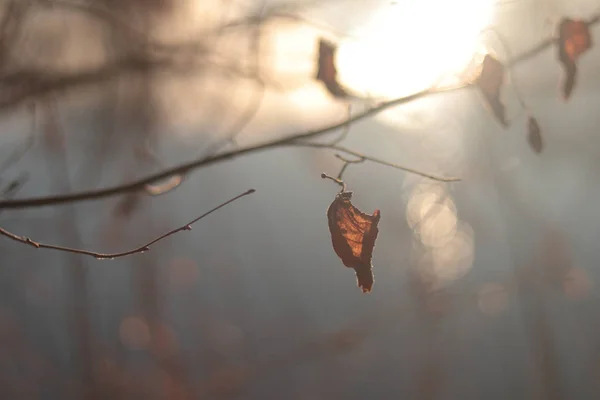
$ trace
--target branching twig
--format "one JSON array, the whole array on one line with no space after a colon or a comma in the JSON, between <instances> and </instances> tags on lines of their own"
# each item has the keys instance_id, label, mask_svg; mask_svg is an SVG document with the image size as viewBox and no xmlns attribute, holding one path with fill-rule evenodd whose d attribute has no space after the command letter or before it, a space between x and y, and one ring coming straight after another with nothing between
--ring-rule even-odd
<instances>
[{"instance_id":1,"label":"branching twig","mask_svg":"<svg viewBox=\"0 0 600 400\"><path fill-rule=\"evenodd\" d=\"M322 173L321 176L321 178L325 179L329 179L341 186L341 188L340 192L345 192L347 188L346 185L343 180L331 176L324 173Z\"/></svg>"},{"instance_id":2,"label":"branching twig","mask_svg":"<svg viewBox=\"0 0 600 400\"><path fill-rule=\"evenodd\" d=\"M255 192L254 188L242 193L208 211L184 225L168 232L160 236L141 246L127 251L115 253L104 253L53 245L37 242L27 237L16 235L0 227L0 234L12 240L26 244L36 248L42 248L91 256L97 259L112 259L144 252L150 250L150 246L178 232L191 230L191 225L212 213L240 198Z\"/></svg>"},{"instance_id":3,"label":"branching twig","mask_svg":"<svg viewBox=\"0 0 600 400\"><path fill-rule=\"evenodd\" d=\"M363 162L367 159L363 156L362 156L355 160L350 160L346 158L339 154L335 154L335 157L339 159L344 162L343 166L338 174L337 178L341 180L346 169L350 164L358 164Z\"/></svg>"},{"instance_id":4,"label":"branching twig","mask_svg":"<svg viewBox=\"0 0 600 400\"><path fill-rule=\"evenodd\" d=\"M208 52L206 48L200 43L176 45L161 45L154 43L153 46L166 50L148 58L144 58L135 53L113 65L104 66L92 70L66 74L46 74L41 71L30 71L24 70L10 76L4 76L0 78L0 84L3 94L0 98L0 109L12 108L24 100L52 92L86 84L97 83L113 77L117 74L144 68L165 69L176 69L177 63L171 59L178 54L186 54L191 50L199 54ZM108 21L114 24L113 16L109 13L105 15L106 11L86 3L73 2L66 0L36 0L41 4L68 6L76 7L95 15L101 14ZM511 68L521 62L534 57L556 43L557 38L549 38L529 50L524 52L508 62L506 67ZM221 27L225 30L237 25L246 27L264 22L267 17L263 16L255 16ZM596 25L600 20L600 16L596 15L588 20L588 26ZM125 24L119 21L118 25Z\"/></svg>"},{"instance_id":5,"label":"branching twig","mask_svg":"<svg viewBox=\"0 0 600 400\"><path fill-rule=\"evenodd\" d=\"M266 84L261 75L260 66L260 60L261 52L260 41L262 37L261 25L254 27L255 31L249 42L248 51L254 57L251 57L251 65L246 75L254 81L256 89L250 99L246 108L239 117L236 118L226 134L224 136L226 144L235 144L237 137L255 117L259 111L266 93ZM222 139L212 146L203 154L213 154L223 147Z\"/></svg>"},{"instance_id":6,"label":"branching twig","mask_svg":"<svg viewBox=\"0 0 600 400\"><path fill-rule=\"evenodd\" d=\"M103 189L87 191L77 193L26 199L4 200L0 202L0 209L29 208L92 200L117 195L122 193L144 189L145 185L179 174L184 174L193 169L204 167L228 160L239 156L246 155L278 147L289 146L320 147L328 147L324 144L304 143L299 140L314 138L341 128L348 123L353 123L376 114L394 106L407 103L434 93L443 93L425 90L408 96L399 98L383 103L378 106L356 115L350 120L314 130L296 133L286 137L265 142L244 148L221 153L185 163L148 176L132 182ZM417 173L428 178L446 182L460 180L457 178L438 177L430 174L422 173L413 169L389 163L369 157L368 160L413 173ZM329 148L360 157L363 155L338 146L333 146Z\"/></svg>"},{"instance_id":7,"label":"branching twig","mask_svg":"<svg viewBox=\"0 0 600 400\"><path fill-rule=\"evenodd\" d=\"M249 43L249 53L253 54L252 63L250 70L250 76L254 77L257 87L257 88L250 100L248 107L234 123L230 129L230 131L226 136L227 140L231 142L235 141L236 136L241 133L244 129L255 117L259 110L265 95L266 86L261 76L260 65L261 50L260 43L262 36L261 25L255 27L255 31Z\"/></svg>"},{"instance_id":8,"label":"branching twig","mask_svg":"<svg viewBox=\"0 0 600 400\"><path fill-rule=\"evenodd\" d=\"M351 125L350 122L352 119L352 105L348 103L347 112L347 116L346 123L342 129L342 131L339 137L334 140L330 143L332 145L336 145L342 141L346 138L350 130Z\"/></svg>"},{"instance_id":9,"label":"branching twig","mask_svg":"<svg viewBox=\"0 0 600 400\"><path fill-rule=\"evenodd\" d=\"M462 179L455 177L443 177L423 172L397 164L385 161L375 157L369 156L342 146L336 145L318 143L304 142L297 142L293 145L304 147L309 147L327 149L339 151L356 157L360 159L372 162L378 164L414 174L430 179L442 182L456 182ZM0 208L2 208L2 203L0 200Z\"/></svg>"},{"instance_id":10,"label":"branching twig","mask_svg":"<svg viewBox=\"0 0 600 400\"><path fill-rule=\"evenodd\" d=\"M297 133L281 139L277 139L199 159L194 160L132 182L103 189L69 194L26 199L6 200L0 201L0 209L9 209L37 207L97 199L143 189L145 185L179 174L184 174L193 169L207 166L236 157L278 147L293 145L324 148L329 145L299 143L299 139L311 139L323 134L337 130L357 121L367 118L397 105L406 104L433 94L459 90L463 88L471 87L471 84L447 89L429 89L379 104L379 105L356 115L346 121L315 130ZM114 68L107 71L101 70L84 77L70 76L68 83L62 80L44 79L34 91L38 93L44 92L78 83L85 83L90 80L95 81L112 75ZM556 43L557 38L550 38L507 62L507 67L511 68L522 62L535 56ZM405 167L385 162L369 157L364 157L368 160L440 181L457 181L459 178L444 178L424 173ZM123 66L136 69L140 67L139 60L129 60ZM333 149L358 156L363 156L348 149L340 148L334 144ZM600 20L599 16L594 16L587 21L589 26L597 24ZM35 94L31 92L17 94L17 101ZM0 98L0 109L11 105ZM9 102L14 105L14 98Z\"/></svg>"}]
</instances>

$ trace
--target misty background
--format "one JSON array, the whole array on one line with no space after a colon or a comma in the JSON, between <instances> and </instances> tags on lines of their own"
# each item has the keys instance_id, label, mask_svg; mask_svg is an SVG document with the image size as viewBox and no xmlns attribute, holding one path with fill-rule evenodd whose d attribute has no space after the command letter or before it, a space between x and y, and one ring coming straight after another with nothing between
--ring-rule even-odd
<instances>
[{"instance_id":1,"label":"misty background","mask_svg":"<svg viewBox=\"0 0 600 400\"><path fill-rule=\"evenodd\" d=\"M382 215L373 259L375 282L372 294L363 295L357 287L353 270L345 268L332 249L325 213L339 187L320 178L321 171L335 176L342 165L332 150L291 147L267 150L195 170L174 190L156 197L137 192L81 203L1 212L1 227L41 242L105 252L128 250L184 223L250 187L257 192L201 220L188 232L181 232L155 244L150 251L111 261L29 247L1 237L0 243L0 394L5 399L137 398L152 399L357 399L361 398L456 399L594 399L600 394L600 299L597 292L600 230L599 141L600 52L593 48L579 60L578 82L568 103L558 96L562 71L552 47L514 68L504 92L510 128L499 127L473 88L439 94L395 108L353 124L343 144L350 149L432 174L462 177L461 182L441 183L369 162L349 166L344 175L356 206L368 214L379 208ZM85 1L32 1L11 46L0 43L1 72L6 78L0 98L3 119L0 155L1 165L0 188L17 182L16 199L88 190L124 183L195 158L341 122L347 117L347 104L333 99L314 77L318 37L336 38L366 23L374 13L391 2L358 0L312 2L252 1L97 0ZM500 0L494 4L493 23L515 55L551 36L560 17L589 18L600 10L593 0L568 1ZM515 84L542 129L544 149L538 156L527 144L526 117L515 95ZM261 23L244 23L223 32L219 29L285 4L306 21L273 17ZM56 79L56 91L44 91L15 103L12 99L44 79L31 71L59 77L89 76L83 80ZM134 57L153 51L157 62L149 67ZM506 49L492 38L486 43L506 61ZM161 67L161 57L174 57L176 66ZM60 130L47 122L56 116ZM192 42L177 53L171 48ZM407 53L407 63L420 61ZM412 79L398 71L398 79ZM339 132L321 138L333 140Z\"/></svg>"}]
</instances>

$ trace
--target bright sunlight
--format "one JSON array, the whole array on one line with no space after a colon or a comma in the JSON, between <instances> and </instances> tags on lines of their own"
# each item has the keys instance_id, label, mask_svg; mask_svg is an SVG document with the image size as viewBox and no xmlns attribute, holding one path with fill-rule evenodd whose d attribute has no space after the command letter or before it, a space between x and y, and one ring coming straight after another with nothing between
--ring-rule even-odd
<instances>
[{"instance_id":1,"label":"bright sunlight","mask_svg":"<svg viewBox=\"0 0 600 400\"><path fill-rule=\"evenodd\" d=\"M494 0L400 0L395 4L389 4L383 7L363 26L350 34L357 39L348 39L340 44L337 59L339 78L342 84L360 94L378 97L395 97L421 90L452 74L460 73L465 67L478 49L479 32L491 23Z\"/></svg>"}]
</instances>

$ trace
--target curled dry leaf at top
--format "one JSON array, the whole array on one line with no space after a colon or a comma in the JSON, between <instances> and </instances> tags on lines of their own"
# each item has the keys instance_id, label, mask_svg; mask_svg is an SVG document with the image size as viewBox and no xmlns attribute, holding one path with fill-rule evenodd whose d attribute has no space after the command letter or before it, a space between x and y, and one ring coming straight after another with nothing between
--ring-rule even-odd
<instances>
[{"instance_id":1,"label":"curled dry leaf at top","mask_svg":"<svg viewBox=\"0 0 600 400\"><path fill-rule=\"evenodd\" d=\"M562 85L562 96L566 101L570 96L575 84L577 69L576 60L584 53L592 47L592 40L588 25L585 21L563 18L559 24L558 41L558 58L565 70L565 76Z\"/></svg>"},{"instance_id":2,"label":"curled dry leaf at top","mask_svg":"<svg viewBox=\"0 0 600 400\"><path fill-rule=\"evenodd\" d=\"M320 38L319 42L318 69L316 79L323 82L328 91L335 97L342 98L347 97L348 93L344 89L337 80L337 70L335 64L335 56L337 49L335 45Z\"/></svg>"},{"instance_id":3,"label":"curled dry leaf at top","mask_svg":"<svg viewBox=\"0 0 600 400\"><path fill-rule=\"evenodd\" d=\"M508 125L506 120L505 107L500 98L501 94L501 88L504 82L504 78L505 68L503 64L491 55L486 54L481 65L481 71L476 81L476 83L491 110L500 123L505 127Z\"/></svg>"},{"instance_id":4,"label":"curled dry leaf at top","mask_svg":"<svg viewBox=\"0 0 600 400\"><path fill-rule=\"evenodd\" d=\"M530 116L528 119L528 142L530 146L535 152L539 154L543 148L543 142L541 134L541 130L539 125L537 121L534 117Z\"/></svg>"},{"instance_id":5,"label":"curled dry leaf at top","mask_svg":"<svg viewBox=\"0 0 600 400\"><path fill-rule=\"evenodd\" d=\"M380 218L380 211L376 209L372 215L365 214L352 205L351 200L352 192L340 192L336 197L328 209L327 216L334 250L345 266L354 269L356 273L358 287L362 289L363 293L371 292L374 280L372 272L372 255L378 232L378 225Z\"/></svg>"}]
</instances>

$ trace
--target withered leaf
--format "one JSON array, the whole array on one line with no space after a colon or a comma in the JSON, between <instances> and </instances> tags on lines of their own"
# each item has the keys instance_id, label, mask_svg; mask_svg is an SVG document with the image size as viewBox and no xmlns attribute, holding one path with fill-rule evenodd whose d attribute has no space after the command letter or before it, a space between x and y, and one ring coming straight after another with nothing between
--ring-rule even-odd
<instances>
[{"instance_id":1,"label":"withered leaf","mask_svg":"<svg viewBox=\"0 0 600 400\"><path fill-rule=\"evenodd\" d=\"M535 152L539 154L543 148L543 142L541 134L541 129L537 121L534 117L530 116L528 119L528 141L530 146Z\"/></svg>"},{"instance_id":2,"label":"withered leaf","mask_svg":"<svg viewBox=\"0 0 600 400\"><path fill-rule=\"evenodd\" d=\"M565 71L565 76L562 85L562 97L566 100L570 97L575 84L577 69L576 61L580 56L592 47L592 40L588 25L585 21L563 18L559 24L558 41L558 58L562 65Z\"/></svg>"},{"instance_id":3,"label":"withered leaf","mask_svg":"<svg viewBox=\"0 0 600 400\"><path fill-rule=\"evenodd\" d=\"M501 88L504 82L504 78L505 68L503 64L491 55L486 54L482 63L481 70L476 82L490 109L501 124L505 127L508 125L505 114L505 107L500 98L501 94Z\"/></svg>"},{"instance_id":4,"label":"withered leaf","mask_svg":"<svg viewBox=\"0 0 600 400\"><path fill-rule=\"evenodd\" d=\"M316 79L322 82L330 93L335 97L342 98L347 97L348 93L344 89L337 80L337 70L335 64L335 56L337 49L335 45L320 38L319 43L318 71L317 72Z\"/></svg>"},{"instance_id":5,"label":"withered leaf","mask_svg":"<svg viewBox=\"0 0 600 400\"><path fill-rule=\"evenodd\" d=\"M371 262L373 250L378 233L378 225L380 218L380 211L376 209L372 215L365 214L351 204L352 192L340 192L336 197L328 209L327 214L330 233L334 250L345 266L354 269L356 273L358 287L362 289L363 294L371 291L374 281Z\"/></svg>"}]
</instances>

